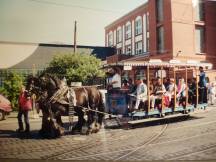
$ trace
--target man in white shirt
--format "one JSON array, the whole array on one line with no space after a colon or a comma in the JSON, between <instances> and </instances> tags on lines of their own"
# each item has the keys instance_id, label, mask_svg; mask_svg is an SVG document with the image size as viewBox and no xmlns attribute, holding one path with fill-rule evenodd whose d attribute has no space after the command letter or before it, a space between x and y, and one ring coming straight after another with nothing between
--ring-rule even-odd
<instances>
[{"instance_id":1,"label":"man in white shirt","mask_svg":"<svg viewBox=\"0 0 216 162\"><path fill-rule=\"evenodd\" d=\"M148 97L147 96L147 88L146 83L145 85L140 77L137 81L137 85L138 84L135 92L129 95L131 96L130 101L130 108L134 107L133 106L133 101L137 101L136 102L134 109L137 110L138 110L140 102L142 101L143 102L147 101Z\"/></svg>"},{"instance_id":2,"label":"man in white shirt","mask_svg":"<svg viewBox=\"0 0 216 162\"><path fill-rule=\"evenodd\" d=\"M117 69L115 68L113 68L111 72L113 75L112 80L111 78L111 83L108 84L112 85L112 89L115 91L118 90L116 91L120 90L121 86L121 77L118 73Z\"/></svg>"}]
</instances>

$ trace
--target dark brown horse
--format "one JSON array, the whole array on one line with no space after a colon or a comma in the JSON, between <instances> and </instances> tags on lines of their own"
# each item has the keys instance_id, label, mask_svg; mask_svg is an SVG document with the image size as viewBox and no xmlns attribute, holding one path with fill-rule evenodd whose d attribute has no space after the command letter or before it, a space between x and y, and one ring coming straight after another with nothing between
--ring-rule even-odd
<instances>
[{"instance_id":1,"label":"dark brown horse","mask_svg":"<svg viewBox=\"0 0 216 162\"><path fill-rule=\"evenodd\" d=\"M28 91L32 93L36 94L40 109L42 110L43 115L42 124L42 128L39 133L45 134L48 132L54 137L62 134L62 128L63 124L61 118L62 115L68 115L70 110L74 110L78 116L78 120L77 124L73 127L72 131L76 130L80 131L84 130L83 127L87 127L85 134L91 133L95 133L99 131L101 127L103 118L104 107L101 93L95 86L89 87L77 87L71 88L66 85L63 86L61 80L54 76L48 74L44 74L39 77L28 77L26 86ZM85 112L87 116L87 122L84 117ZM96 113L94 110L98 111L103 113ZM52 127L55 127L54 131L53 131ZM72 97L72 100L69 98Z\"/></svg>"}]
</instances>

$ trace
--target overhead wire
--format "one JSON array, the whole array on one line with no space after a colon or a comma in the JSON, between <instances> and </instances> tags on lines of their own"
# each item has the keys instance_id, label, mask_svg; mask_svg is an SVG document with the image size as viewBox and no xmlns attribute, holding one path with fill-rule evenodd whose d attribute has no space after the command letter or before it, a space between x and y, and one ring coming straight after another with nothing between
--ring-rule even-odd
<instances>
[{"instance_id":1,"label":"overhead wire","mask_svg":"<svg viewBox=\"0 0 216 162\"><path fill-rule=\"evenodd\" d=\"M70 7L84 9L93 11L98 12L105 12L109 13L118 14L124 13L123 11L109 10L102 9L98 8L85 7L85 6L78 5L68 4L53 2L45 0L27 0L30 1L34 2L48 5L52 5L66 7Z\"/></svg>"}]
</instances>

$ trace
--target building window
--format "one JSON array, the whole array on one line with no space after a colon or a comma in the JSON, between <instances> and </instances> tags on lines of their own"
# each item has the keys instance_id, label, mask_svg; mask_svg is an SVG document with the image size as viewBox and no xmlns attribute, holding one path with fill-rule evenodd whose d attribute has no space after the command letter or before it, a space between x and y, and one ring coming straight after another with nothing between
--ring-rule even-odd
<instances>
[{"instance_id":1,"label":"building window","mask_svg":"<svg viewBox=\"0 0 216 162\"><path fill-rule=\"evenodd\" d=\"M164 28L165 27L161 26L157 28L157 49L159 53L164 52Z\"/></svg>"},{"instance_id":2,"label":"building window","mask_svg":"<svg viewBox=\"0 0 216 162\"><path fill-rule=\"evenodd\" d=\"M149 26L149 11L147 14L147 20L146 18L147 23L146 21L147 27L147 35L146 33L147 37L147 43L146 44L147 48L147 52L149 52L150 44L150 39Z\"/></svg>"},{"instance_id":3,"label":"building window","mask_svg":"<svg viewBox=\"0 0 216 162\"><path fill-rule=\"evenodd\" d=\"M196 49L196 53L205 53L205 31L204 27L198 26L200 27L196 27L195 32L195 37Z\"/></svg>"},{"instance_id":4,"label":"building window","mask_svg":"<svg viewBox=\"0 0 216 162\"><path fill-rule=\"evenodd\" d=\"M113 33L111 31L108 35L108 46L113 46Z\"/></svg>"},{"instance_id":5,"label":"building window","mask_svg":"<svg viewBox=\"0 0 216 162\"><path fill-rule=\"evenodd\" d=\"M149 24L150 26L149 21L149 12L147 12L147 16L146 21L147 31L149 31Z\"/></svg>"},{"instance_id":6,"label":"building window","mask_svg":"<svg viewBox=\"0 0 216 162\"><path fill-rule=\"evenodd\" d=\"M195 20L198 21L204 21L204 15L205 17L204 12L204 4L203 0L193 0L193 2L195 9Z\"/></svg>"},{"instance_id":7,"label":"building window","mask_svg":"<svg viewBox=\"0 0 216 162\"><path fill-rule=\"evenodd\" d=\"M122 54L122 48L118 48L117 50L117 54Z\"/></svg>"},{"instance_id":8,"label":"building window","mask_svg":"<svg viewBox=\"0 0 216 162\"><path fill-rule=\"evenodd\" d=\"M125 39L130 39L131 37L131 23L127 23L125 27Z\"/></svg>"},{"instance_id":9,"label":"building window","mask_svg":"<svg viewBox=\"0 0 216 162\"><path fill-rule=\"evenodd\" d=\"M150 44L149 32L147 32L147 41L146 43L147 49L146 48L147 52L149 52Z\"/></svg>"},{"instance_id":10,"label":"building window","mask_svg":"<svg viewBox=\"0 0 216 162\"><path fill-rule=\"evenodd\" d=\"M157 22L159 22L163 21L163 15L164 17L163 12L163 0L156 0L156 8Z\"/></svg>"},{"instance_id":11,"label":"building window","mask_svg":"<svg viewBox=\"0 0 216 162\"><path fill-rule=\"evenodd\" d=\"M140 42L136 42L135 45L135 54L138 55L142 54L142 50L143 46L142 45L142 41L138 41Z\"/></svg>"},{"instance_id":12,"label":"building window","mask_svg":"<svg viewBox=\"0 0 216 162\"><path fill-rule=\"evenodd\" d=\"M127 55L131 55L131 45L127 45L126 47L125 45L125 50Z\"/></svg>"},{"instance_id":13,"label":"building window","mask_svg":"<svg viewBox=\"0 0 216 162\"><path fill-rule=\"evenodd\" d=\"M142 33L142 21L141 17L138 17L135 22L135 35L143 34Z\"/></svg>"},{"instance_id":14,"label":"building window","mask_svg":"<svg viewBox=\"0 0 216 162\"><path fill-rule=\"evenodd\" d=\"M117 33L117 38L116 36L117 43L120 43L122 40L122 29L120 28L118 28Z\"/></svg>"}]
</instances>

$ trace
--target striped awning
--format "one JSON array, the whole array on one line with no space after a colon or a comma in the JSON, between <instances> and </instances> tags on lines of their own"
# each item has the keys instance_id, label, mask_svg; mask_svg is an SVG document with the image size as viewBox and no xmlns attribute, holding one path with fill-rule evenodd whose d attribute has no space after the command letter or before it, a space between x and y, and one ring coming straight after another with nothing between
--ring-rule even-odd
<instances>
[{"instance_id":1,"label":"striped awning","mask_svg":"<svg viewBox=\"0 0 216 162\"><path fill-rule=\"evenodd\" d=\"M115 63L108 64L104 65L104 67L117 66L133 66L138 67L136 66L141 66L148 67L146 66L153 67L192 67L197 68L201 66L202 67L206 69L212 69L213 65L210 63L202 62L198 62L190 60L186 62L182 62L177 60L164 61L158 60L152 60L148 61L122 61Z\"/></svg>"}]
</instances>

